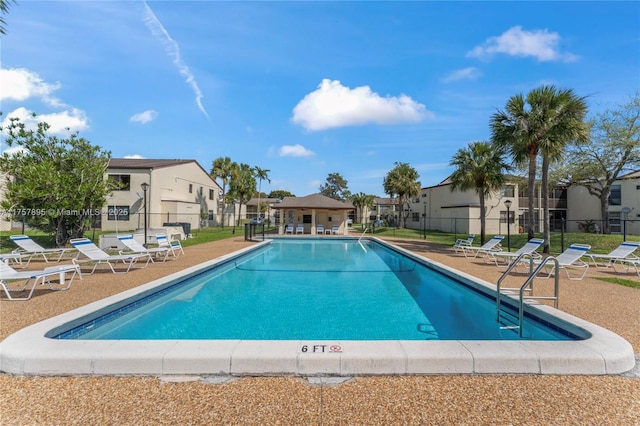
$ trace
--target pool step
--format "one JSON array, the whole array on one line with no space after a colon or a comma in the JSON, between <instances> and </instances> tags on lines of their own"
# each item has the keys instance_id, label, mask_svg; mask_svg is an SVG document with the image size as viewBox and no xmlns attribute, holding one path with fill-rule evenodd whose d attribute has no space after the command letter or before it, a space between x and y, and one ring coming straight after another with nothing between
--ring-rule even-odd
<instances>
[{"instance_id":1,"label":"pool step","mask_svg":"<svg viewBox=\"0 0 640 426\"><path fill-rule=\"evenodd\" d=\"M519 319L517 315L502 309L498 314L498 321L501 325L500 324L500 329L507 329L511 330L520 328Z\"/></svg>"}]
</instances>

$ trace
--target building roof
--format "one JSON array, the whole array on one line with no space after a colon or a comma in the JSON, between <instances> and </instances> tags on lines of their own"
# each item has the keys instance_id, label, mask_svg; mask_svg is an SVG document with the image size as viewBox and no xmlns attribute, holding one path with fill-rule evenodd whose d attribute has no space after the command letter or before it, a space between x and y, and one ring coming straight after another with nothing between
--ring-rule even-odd
<instances>
[{"instance_id":1,"label":"building roof","mask_svg":"<svg viewBox=\"0 0 640 426\"><path fill-rule=\"evenodd\" d=\"M173 166L190 163L192 162L197 164L196 160L176 159L149 159L127 158L111 158L108 167L111 168L145 169L154 169Z\"/></svg>"},{"instance_id":2,"label":"building roof","mask_svg":"<svg viewBox=\"0 0 640 426\"><path fill-rule=\"evenodd\" d=\"M318 193L302 197L284 197L280 203L276 203L272 206L277 209L300 209L304 208L315 209L350 210L355 208L351 202L348 202L336 200Z\"/></svg>"}]
</instances>

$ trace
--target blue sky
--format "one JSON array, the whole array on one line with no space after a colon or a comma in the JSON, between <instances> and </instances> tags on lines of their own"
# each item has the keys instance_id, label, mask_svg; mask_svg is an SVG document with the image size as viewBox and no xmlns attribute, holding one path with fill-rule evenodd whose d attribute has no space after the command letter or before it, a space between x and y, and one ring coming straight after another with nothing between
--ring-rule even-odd
<instances>
[{"instance_id":1,"label":"blue sky","mask_svg":"<svg viewBox=\"0 0 640 426\"><path fill-rule=\"evenodd\" d=\"M419 172L422 186L436 185L452 172L449 162L456 151L471 142L490 138L489 116L504 107L509 97L549 83L587 97L591 115L626 102L640 87L640 2L354 2L74 1L17 1L5 17L7 34L0 37L0 119L36 113L61 133L67 126L116 157L196 159L208 172L214 159L225 155L237 162L268 169L271 183L262 182L262 191L285 189L299 196L315 193L330 173L339 173L348 181L349 191L384 196L382 181L395 162L407 162Z\"/></svg>"}]
</instances>

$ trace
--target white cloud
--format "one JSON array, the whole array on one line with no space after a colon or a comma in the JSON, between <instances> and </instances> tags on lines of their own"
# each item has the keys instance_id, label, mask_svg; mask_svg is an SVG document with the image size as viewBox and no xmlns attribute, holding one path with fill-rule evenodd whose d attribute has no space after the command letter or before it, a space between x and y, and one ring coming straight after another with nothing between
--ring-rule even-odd
<instances>
[{"instance_id":1,"label":"white cloud","mask_svg":"<svg viewBox=\"0 0 640 426\"><path fill-rule=\"evenodd\" d=\"M463 69L457 70L451 73L443 79L445 83L462 80L475 80L481 76L481 72L477 68L473 67L469 67Z\"/></svg>"},{"instance_id":2,"label":"white cloud","mask_svg":"<svg viewBox=\"0 0 640 426\"><path fill-rule=\"evenodd\" d=\"M157 111L153 110L146 110L146 111L136 114L135 114L128 120L131 122L137 122L141 124L145 124L154 120L158 115Z\"/></svg>"},{"instance_id":3,"label":"white cloud","mask_svg":"<svg viewBox=\"0 0 640 426\"><path fill-rule=\"evenodd\" d=\"M53 107L63 107L67 106L52 94L61 87L59 83L52 84L47 82L36 73L24 68L14 68L12 69L0 69L0 85L3 89L0 92L0 100L11 100L20 102L32 98L38 98L44 103Z\"/></svg>"},{"instance_id":4,"label":"white cloud","mask_svg":"<svg viewBox=\"0 0 640 426\"><path fill-rule=\"evenodd\" d=\"M203 95L196 81L194 76L187 65L182 59L180 55L180 48L177 42L173 40L165 28L145 1L144 4L145 8L144 21L146 25L154 36L160 40L165 45L165 49L169 56L173 58L173 63L178 69L179 74L185 77L187 83L192 89L196 96L196 103L201 112L208 118L210 117L202 104Z\"/></svg>"},{"instance_id":5,"label":"white cloud","mask_svg":"<svg viewBox=\"0 0 640 426\"><path fill-rule=\"evenodd\" d=\"M558 46L560 39L560 34L546 30L524 31L521 26L514 26L498 37L490 37L480 46L476 47L467 53L467 57L485 58L497 53L501 53L513 56L533 56L539 61L549 61L562 60L566 62L571 62L577 60L577 56L569 53L563 53L558 50Z\"/></svg>"},{"instance_id":6,"label":"white cloud","mask_svg":"<svg viewBox=\"0 0 640 426\"><path fill-rule=\"evenodd\" d=\"M126 155L122 158L129 159L144 159L145 157L141 155L137 154L133 154L129 155Z\"/></svg>"},{"instance_id":7,"label":"white cloud","mask_svg":"<svg viewBox=\"0 0 640 426\"><path fill-rule=\"evenodd\" d=\"M68 135L69 132L82 131L88 129L88 120L84 112L75 108L71 110L48 114L40 114L33 118L33 112L28 110L24 107L20 107L8 114L2 124L3 128L8 126L11 118L18 118L23 123L27 129L36 130L38 122L46 122L50 127L47 133L61 135Z\"/></svg>"},{"instance_id":8,"label":"white cloud","mask_svg":"<svg viewBox=\"0 0 640 426\"><path fill-rule=\"evenodd\" d=\"M298 124L311 131L340 127L370 124L382 124L411 123L418 122L433 114L427 111L425 106L412 100L409 96L403 94L397 97L383 97L372 91L369 86L363 86L352 89L344 86L337 80L323 79L317 90L307 94L293 109L292 123Z\"/></svg>"},{"instance_id":9,"label":"white cloud","mask_svg":"<svg viewBox=\"0 0 640 426\"><path fill-rule=\"evenodd\" d=\"M283 145L279 150L279 155L282 157L288 156L295 157L310 157L315 155L315 153L307 149L301 145L298 144L294 145Z\"/></svg>"}]
</instances>

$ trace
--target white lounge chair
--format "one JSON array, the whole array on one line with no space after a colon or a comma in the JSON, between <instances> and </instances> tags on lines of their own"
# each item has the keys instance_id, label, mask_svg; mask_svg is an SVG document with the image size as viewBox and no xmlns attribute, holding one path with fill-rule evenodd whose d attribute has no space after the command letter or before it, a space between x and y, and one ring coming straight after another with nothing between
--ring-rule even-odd
<instances>
[{"instance_id":1,"label":"white lounge chair","mask_svg":"<svg viewBox=\"0 0 640 426\"><path fill-rule=\"evenodd\" d=\"M74 250L71 248L45 248L34 241L28 236L24 235L13 235L9 237L19 248L13 251L13 253L26 255L28 259L24 267L27 267L34 256L42 256L45 262L59 262L64 254L68 251Z\"/></svg>"},{"instance_id":2,"label":"white lounge chair","mask_svg":"<svg viewBox=\"0 0 640 426\"><path fill-rule=\"evenodd\" d=\"M523 246L515 252L501 251L491 251L487 253L486 260L493 262L498 266L504 265L508 265L521 255L526 254L536 259L543 257L535 251L544 244L544 239L534 238L530 240Z\"/></svg>"},{"instance_id":3,"label":"white lounge chair","mask_svg":"<svg viewBox=\"0 0 640 426\"><path fill-rule=\"evenodd\" d=\"M630 260L628 261L640 260L640 258L632 253L640 247L640 243L630 242L624 242L608 254L599 254L591 253L586 255L597 269L606 269L613 266L616 261L623 260Z\"/></svg>"},{"instance_id":4,"label":"white lounge chair","mask_svg":"<svg viewBox=\"0 0 640 426\"><path fill-rule=\"evenodd\" d=\"M339 227L340 229L339 225L335 225L333 226L332 227L331 232L333 235L337 235L339 232Z\"/></svg>"},{"instance_id":5,"label":"white lounge chair","mask_svg":"<svg viewBox=\"0 0 640 426\"><path fill-rule=\"evenodd\" d=\"M304 226L302 224L298 224L296 227L296 234L304 234Z\"/></svg>"},{"instance_id":6,"label":"white lounge chair","mask_svg":"<svg viewBox=\"0 0 640 426\"><path fill-rule=\"evenodd\" d=\"M563 252L555 258L557 260L559 269L564 270L570 280L582 280L586 274L589 267L588 263L580 259L586 255L591 246L586 244L572 244ZM547 279L556 273L556 266L554 260L547 260L543 268L549 271L547 275L540 277ZM529 266L532 261L534 265L538 265L545 261L545 259L538 259L530 260L522 259L521 263ZM569 270L574 268L583 270L582 274L578 277L572 277L569 272Z\"/></svg>"},{"instance_id":7,"label":"white lounge chair","mask_svg":"<svg viewBox=\"0 0 640 426\"><path fill-rule=\"evenodd\" d=\"M640 260L634 259L628 259L624 258L626 259L620 259L616 260L616 263L618 263L626 269L626 272L630 272L632 268L635 269L636 274L640 277ZM615 262L613 266L615 270Z\"/></svg>"},{"instance_id":8,"label":"white lounge chair","mask_svg":"<svg viewBox=\"0 0 640 426\"><path fill-rule=\"evenodd\" d=\"M71 239L71 244L79 250L78 256L72 260L75 265L87 262L95 262L90 274L93 274L98 266L102 264L107 264L113 273L125 273L129 272L133 265L146 258L146 263L142 268L147 266L151 259L151 255L147 253L145 254L110 255L99 248L90 240L86 238ZM117 272L114 266L121 262L126 266L126 270L122 272ZM87 258L80 258L81 255Z\"/></svg>"},{"instance_id":9,"label":"white lounge chair","mask_svg":"<svg viewBox=\"0 0 640 426\"><path fill-rule=\"evenodd\" d=\"M285 234L289 233L292 234L294 233L294 228L293 224L287 224L285 228Z\"/></svg>"},{"instance_id":10,"label":"white lounge chair","mask_svg":"<svg viewBox=\"0 0 640 426\"><path fill-rule=\"evenodd\" d=\"M179 240L169 240L165 234L156 234L156 240L158 244L158 248L166 248L172 253L174 257L178 257L180 253L181 254L185 254L182 246Z\"/></svg>"},{"instance_id":11,"label":"white lounge chair","mask_svg":"<svg viewBox=\"0 0 640 426\"><path fill-rule=\"evenodd\" d=\"M325 230L323 225L320 224L316 226L316 234L320 234L320 235L324 234Z\"/></svg>"},{"instance_id":12,"label":"white lounge chair","mask_svg":"<svg viewBox=\"0 0 640 426\"><path fill-rule=\"evenodd\" d=\"M454 250L457 252L461 250L461 247L468 247L472 246L472 244L475 238L475 234L469 234L467 238L465 238L457 239L453 246Z\"/></svg>"},{"instance_id":13,"label":"white lounge chair","mask_svg":"<svg viewBox=\"0 0 640 426\"><path fill-rule=\"evenodd\" d=\"M474 258L481 254L486 254L492 251L501 251L501 243L505 236L500 235L496 235L484 244L478 247L470 246L461 246L460 249L463 253L465 257L469 258L470 257Z\"/></svg>"},{"instance_id":14,"label":"white lounge chair","mask_svg":"<svg viewBox=\"0 0 640 426\"><path fill-rule=\"evenodd\" d=\"M160 260L163 262L167 260L170 249L167 247L161 247L147 248L136 240L132 234L127 234L123 235L119 235L118 240L124 244L128 249L124 251L120 251L120 255L124 255L132 253L145 253L151 255L151 261L155 263L155 259Z\"/></svg>"},{"instance_id":15,"label":"white lounge chair","mask_svg":"<svg viewBox=\"0 0 640 426\"><path fill-rule=\"evenodd\" d=\"M81 276L79 267L76 265L63 265L48 267L43 270L17 271L4 262L0 261L0 285L4 291L9 300L30 300L38 283L47 285L52 290L67 290L71 285L76 273ZM21 288L10 288L7 281L17 281L26 280ZM25 291L29 291L27 295L23 297L16 297L11 294ZM51 281L51 277L58 277L59 281L55 286ZM67 280L66 273L73 273ZM27 289L31 283L31 289L27 290Z\"/></svg>"}]
</instances>

